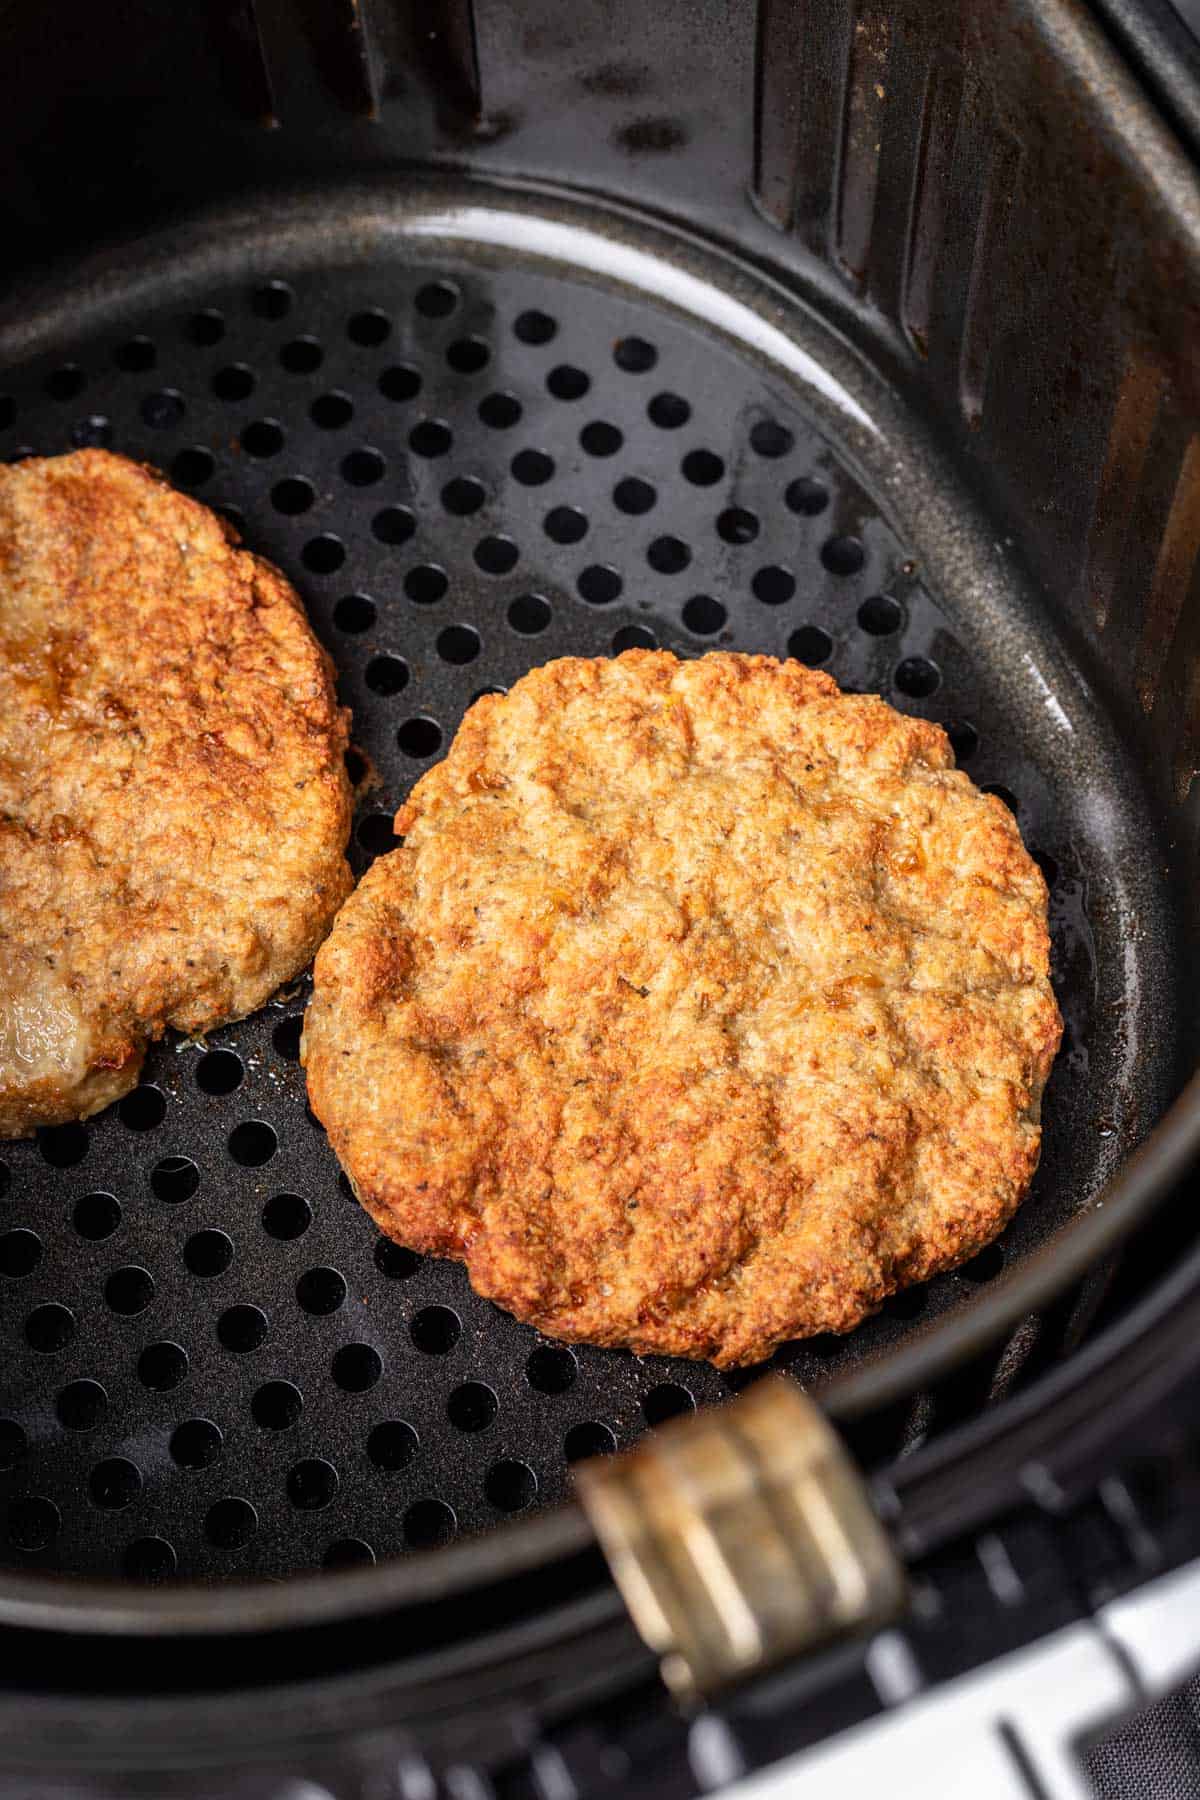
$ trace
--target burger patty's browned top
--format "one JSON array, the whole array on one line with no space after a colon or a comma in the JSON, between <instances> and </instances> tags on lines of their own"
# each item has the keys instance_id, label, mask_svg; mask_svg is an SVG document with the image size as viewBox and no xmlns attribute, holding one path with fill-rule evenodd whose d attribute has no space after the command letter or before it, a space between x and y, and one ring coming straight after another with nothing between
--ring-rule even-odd
<instances>
[{"instance_id":1,"label":"burger patty's browned top","mask_svg":"<svg viewBox=\"0 0 1200 1800\"><path fill-rule=\"evenodd\" d=\"M332 670L289 583L267 563L233 548L237 536L213 512L173 491L155 472L104 452L92 450L0 468L0 1136L94 1112L134 1085L147 1042L169 1025L197 1033L250 1011L309 961L351 883L344 855L351 803L343 762L348 720L335 701Z\"/></svg>"},{"instance_id":2,"label":"burger patty's browned top","mask_svg":"<svg viewBox=\"0 0 1200 1800\"><path fill-rule=\"evenodd\" d=\"M1012 1216L1038 1163L1040 1099L1062 1026L1048 981L1047 889L1006 808L955 769L944 732L793 662L719 653L691 662L635 650L616 659L555 661L471 708L445 760L422 778L396 820L405 844L374 864L318 956L304 1043L311 1100L366 1207L391 1236L421 1251L463 1258L479 1292L555 1336L739 1364L761 1359L786 1338L853 1327L894 1289L978 1252Z\"/></svg>"}]
</instances>

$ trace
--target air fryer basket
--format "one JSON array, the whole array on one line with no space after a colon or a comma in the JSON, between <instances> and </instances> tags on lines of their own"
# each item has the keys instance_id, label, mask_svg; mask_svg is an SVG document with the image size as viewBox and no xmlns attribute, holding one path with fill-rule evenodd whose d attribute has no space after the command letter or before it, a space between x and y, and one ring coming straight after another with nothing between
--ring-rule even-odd
<instances>
[{"instance_id":1,"label":"air fryer basket","mask_svg":"<svg viewBox=\"0 0 1200 1800\"><path fill-rule=\"evenodd\" d=\"M552 656L656 643L690 656L717 645L797 656L947 726L969 773L1011 803L1051 885L1055 975L1068 1033L1046 1096L1044 1159L1033 1194L997 1247L886 1309L854 1335L790 1347L776 1361L847 1414L896 1404L860 1450L877 1464L1003 1393L1079 1340L1099 1288L1072 1289L1161 1194L1200 1125L1198 1101L1178 1098L1196 1058L1194 765L1200 755L1200 484L1193 341L1200 207L1184 158L1075 6L770 0L702 10L677 0L615 33L609 6L444 5L427 40L416 9L288 6L213 9L204 43L190 17L146 18L128 83L80 9L67 63L13 92L14 130L43 133L11 202L10 234L60 253L53 280L26 270L0 315L0 452L12 456L100 443L151 462L226 515L300 588L355 714L356 872L392 843L390 816L476 696ZM103 1117L3 1148L3 1558L20 1570L160 1579L294 1574L438 1547L570 1494L570 1466L739 1385L704 1366L552 1346L472 1295L460 1271L380 1243L305 1107L297 1053L304 981L258 1016L198 1044L158 1046L135 1093ZM84 256L84 240L138 227L141 241ZM179 117L178 69L195 88Z\"/></svg>"}]
</instances>

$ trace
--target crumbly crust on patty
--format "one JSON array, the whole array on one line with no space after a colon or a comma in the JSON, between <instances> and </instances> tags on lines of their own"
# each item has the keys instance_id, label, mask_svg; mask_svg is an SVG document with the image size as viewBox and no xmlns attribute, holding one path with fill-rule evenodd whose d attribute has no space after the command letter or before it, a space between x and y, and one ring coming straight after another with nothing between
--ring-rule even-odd
<instances>
[{"instance_id":1,"label":"crumbly crust on patty","mask_svg":"<svg viewBox=\"0 0 1200 1800\"><path fill-rule=\"evenodd\" d=\"M0 467L0 1137L96 1112L135 1084L147 1042L170 1025L196 1034L255 1009L310 960L351 884L345 856L351 793L343 765L348 715L337 705L332 669L292 588L270 564L236 549L236 533L210 510L172 490L156 472L100 450Z\"/></svg>"},{"instance_id":2,"label":"crumbly crust on patty","mask_svg":"<svg viewBox=\"0 0 1200 1800\"><path fill-rule=\"evenodd\" d=\"M1050 985L1046 887L1007 809L956 770L944 731L794 662L716 652L692 661L638 649L613 660L561 659L471 707L444 761L422 777L395 822L405 843L372 866L319 954L304 1040L310 1099L365 1206L389 1235L422 1252L464 1259L476 1290L553 1336L738 1365L761 1360L785 1339L852 1328L894 1290L971 1257L1000 1231L1024 1196L1038 1160L1040 1098L1062 1031Z\"/></svg>"}]
</instances>

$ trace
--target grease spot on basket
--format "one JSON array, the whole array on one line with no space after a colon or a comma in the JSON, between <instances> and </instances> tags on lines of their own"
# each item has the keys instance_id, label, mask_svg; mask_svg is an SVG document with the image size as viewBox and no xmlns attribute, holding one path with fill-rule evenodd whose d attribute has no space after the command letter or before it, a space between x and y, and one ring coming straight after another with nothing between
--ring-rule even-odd
<instances>
[{"instance_id":1,"label":"grease spot on basket","mask_svg":"<svg viewBox=\"0 0 1200 1800\"><path fill-rule=\"evenodd\" d=\"M632 154L666 154L685 146L689 138L687 127L678 119L664 116L641 119L621 127L615 134L615 140L619 147Z\"/></svg>"}]
</instances>

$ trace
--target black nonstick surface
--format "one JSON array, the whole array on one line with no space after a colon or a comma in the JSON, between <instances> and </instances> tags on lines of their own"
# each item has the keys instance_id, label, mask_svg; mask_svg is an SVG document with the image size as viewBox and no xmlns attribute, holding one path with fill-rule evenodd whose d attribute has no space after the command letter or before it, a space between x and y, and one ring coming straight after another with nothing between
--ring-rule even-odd
<instances>
[{"instance_id":1,"label":"black nonstick surface","mask_svg":"<svg viewBox=\"0 0 1200 1800\"><path fill-rule=\"evenodd\" d=\"M1033 1195L1005 1238L963 1270L897 1299L849 1340L817 1339L778 1358L810 1384L879 1352L953 1307L1080 1211L1148 1116L1134 1112L1158 1079L1151 1058L1129 1069L1148 967L1128 957L1119 845L1138 833L1136 788L1087 799L1104 727L1029 679L996 681L997 649L975 642L968 594L931 597L916 542L887 521L905 516L903 479L882 499L817 426L795 383L725 337L626 287L533 261L411 241L329 262L295 249L221 277L209 255L173 267L163 295L140 279L92 304L86 291L52 344L2 378L0 450L7 458L99 443L163 467L180 487L218 508L298 585L354 714L355 775L378 772L360 799L350 853L357 873L394 843L389 819L413 780L444 750L471 700L553 656L658 644L692 657L718 645L799 657L947 727L965 768L1012 805L1052 887L1055 975L1068 1033L1046 1096L1046 1153ZM305 1103L297 1044L308 984L303 979L261 1013L197 1045L172 1039L151 1051L141 1087L106 1115L0 1148L0 1538L7 1563L148 1578L267 1574L369 1561L473 1532L567 1493L573 1460L631 1442L649 1424L721 1397L737 1382L701 1365L551 1345L472 1294L460 1269L385 1244L353 1200Z\"/></svg>"}]
</instances>

